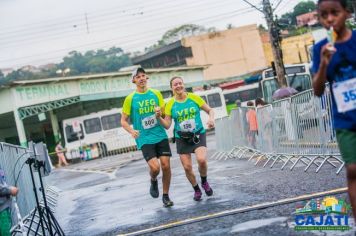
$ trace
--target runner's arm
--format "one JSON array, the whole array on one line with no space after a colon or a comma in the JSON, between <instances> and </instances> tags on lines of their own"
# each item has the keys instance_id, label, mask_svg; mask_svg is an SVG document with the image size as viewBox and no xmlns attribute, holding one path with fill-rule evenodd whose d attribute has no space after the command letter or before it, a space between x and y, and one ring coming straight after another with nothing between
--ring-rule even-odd
<instances>
[{"instance_id":1,"label":"runner's arm","mask_svg":"<svg viewBox=\"0 0 356 236\"><path fill-rule=\"evenodd\" d=\"M314 94L317 96L321 96L323 93L325 88L326 78L327 65L323 63L321 63L318 72L314 75L313 80L313 84Z\"/></svg>"},{"instance_id":2,"label":"runner's arm","mask_svg":"<svg viewBox=\"0 0 356 236\"><path fill-rule=\"evenodd\" d=\"M163 127L166 129L169 129L172 123L172 119L171 116L167 115L165 115L164 119L163 117L159 117L158 119Z\"/></svg>"},{"instance_id":3,"label":"runner's arm","mask_svg":"<svg viewBox=\"0 0 356 236\"><path fill-rule=\"evenodd\" d=\"M209 119L207 123L209 128L213 128L214 127L215 119L215 115L214 111L210 106L205 103L201 106L201 109L205 111L208 115L209 113Z\"/></svg>"},{"instance_id":4,"label":"runner's arm","mask_svg":"<svg viewBox=\"0 0 356 236\"><path fill-rule=\"evenodd\" d=\"M122 112L121 120L121 124L123 128L135 138L137 138L139 135L139 131L133 129L130 125L128 121L129 120L129 116L127 114L123 113Z\"/></svg>"},{"instance_id":5,"label":"runner's arm","mask_svg":"<svg viewBox=\"0 0 356 236\"><path fill-rule=\"evenodd\" d=\"M317 72L316 73L313 78L313 84L314 94L317 96L321 96L323 93L325 88L325 84L327 81L327 68L332 56L334 52L326 48L330 45L326 44L321 48L320 53L319 67ZM318 60L314 61L312 61L318 63Z\"/></svg>"}]
</instances>

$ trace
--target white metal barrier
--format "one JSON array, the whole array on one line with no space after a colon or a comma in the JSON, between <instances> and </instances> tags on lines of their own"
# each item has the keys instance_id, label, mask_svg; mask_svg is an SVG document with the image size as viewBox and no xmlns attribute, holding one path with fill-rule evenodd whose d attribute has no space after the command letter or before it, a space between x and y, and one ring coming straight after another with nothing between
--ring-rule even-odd
<instances>
[{"instance_id":1,"label":"white metal barrier","mask_svg":"<svg viewBox=\"0 0 356 236\"><path fill-rule=\"evenodd\" d=\"M248 107L244 107L232 110L230 116L217 121L215 130L217 142L217 151L220 155L215 155L215 158L222 159L233 158L246 158L249 160L256 159L256 166L260 161L264 160L263 166L270 164L270 168L281 162L281 169L285 168L289 163L291 171L297 165L305 165L305 172L312 166L316 167L317 173L323 165L327 163L337 168L337 173L339 173L345 164L341 159L332 123L331 102L331 92L327 89L322 97L315 97L312 90L305 91L289 98L276 101L270 105L254 108ZM247 120L246 113L251 109L256 109L256 113L258 128L258 133L256 137L256 142L249 134L249 124Z\"/></svg>"}]
</instances>

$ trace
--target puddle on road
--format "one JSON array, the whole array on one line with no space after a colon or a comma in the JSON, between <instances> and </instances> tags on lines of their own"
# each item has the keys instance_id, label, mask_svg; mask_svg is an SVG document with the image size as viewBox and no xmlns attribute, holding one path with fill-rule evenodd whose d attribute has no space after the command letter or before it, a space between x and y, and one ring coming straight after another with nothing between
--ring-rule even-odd
<instances>
[{"instance_id":1,"label":"puddle on road","mask_svg":"<svg viewBox=\"0 0 356 236\"><path fill-rule=\"evenodd\" d=\"M233 226L230 232L231 233L235 233L249 230L258 228L263 227L277 223L282 223L284 222L289 218L285 217L277 217L275 218L265 219L259 220L255 220L249 221Z\"/></svg>"}]
</instances>

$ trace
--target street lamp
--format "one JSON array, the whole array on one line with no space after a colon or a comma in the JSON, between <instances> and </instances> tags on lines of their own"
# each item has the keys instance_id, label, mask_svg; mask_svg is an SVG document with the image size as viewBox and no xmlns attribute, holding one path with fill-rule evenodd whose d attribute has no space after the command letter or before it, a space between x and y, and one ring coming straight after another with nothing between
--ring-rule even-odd
<instances>
[{"instance_id":1,"label":"street lamp","mask_svg":"<svg viewBox=\"0 0 356 236\"><path fill-rule=\"evenodd\" d=\"M70 72L70 68L68 68L64 69L63 70L61 69L57 70L56 73L57 74L64 76L63 77Z\"/></svg>"}]
</instances>

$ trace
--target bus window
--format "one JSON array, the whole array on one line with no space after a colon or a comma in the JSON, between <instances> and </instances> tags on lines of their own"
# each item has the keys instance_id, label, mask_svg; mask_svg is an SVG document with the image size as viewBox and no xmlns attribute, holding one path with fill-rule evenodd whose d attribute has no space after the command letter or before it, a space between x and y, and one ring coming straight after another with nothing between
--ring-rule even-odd
<instances>
[{"instance_id":1,"label":"bus window","mask_svg":"<svg viewBox=\"0 0 356 236\"><path fill-rule=\"evenodd\" d=\"M290 87L292 87L298 91L299 92L305 91L306 90L311 89L311 79L309 75L294 75L292 76L288 76L288 80Z\"/></svg>"},{"instance_id":2,"label":"bus window","mask_svg":"<svg viewBox=\"0 0 356 236\"><path fill-rule=\"evenodd\" d=\"M222 106L222 103L221 98L219 93L215 93L213 94L209 94L208 97L208 103L211 108L220 107Z\"/></svg>"},{"instance_id":3,"label":"bus window","mask_svg":"<svg viewBox=\"0 0 356 236\"><path fill-rule=\"evenodd\" d=\"M265 102L270 103L272 103L273 102L272 97L273 94L278 88L279 87L277 81L274 79L270 79L272 80L267 80L263 81L263 90L264 98Z\"/></svg>"},{"instance_id":4,"label":"bus window","mask_svg":"<svg viewBox=\"0 0 356 236\"><path fill-rule=\"evenodd\" d=\"M85 132L88 134L99 132L102 130L101 123L100 124L100 119L98 118L94 118L90 119L84 120L84 124Z\"/></svg>"},{"instance_id":5,"label":"bus window","mask_svg":"<svg viewBox=\"0 0 356 236\"><path fill-rule=\"evenodd\" d=\"M119 113L110 115L104 116L102 116L101 119L103 127L103 130L107 130L121 127L121 123L120 122L121 118L121 114Z\"/></svg>"},{"instance_id":6,"label":"bus window","mask_svg":"<svg viewBox=\"0 0 356 236\"><path fill-rule=\"evenodd\" d=\"M204 103L208 104L206 96L201 96L201 98L206 102Z\"/></svg>"},{"instance_id":7,"label":"bus window","mask_svg":"<svg viewBox=\"0 0 356 236\"><path fill-rule=\"evenodd\" d=\"M255 100L258 96L258 88L254 89L252 89L238 92L237 95L237 99L235 100L239 99L242 102L253 100Z\"/></svg>"},{"instance_id":8,"label":"bus window","mask_svg":"<svg viewBox=\"0 0 356 236\"><path fill-rule=\"evenodd\" d=\"M67 139L67 143L68 143L79 140L79 138L83 140L84 136L83 131L83 127L81 123L80 125L81 130L80 135L81 133L80 137L78 138L78 133L77 133L73 131L73 126L71 125L66 125L65 130L66 135Z\"/></svg>"},{"instance_id":9,"label":"bus window","mask_svg":"<svg viewBox=\"0 0 356 236\"><path fill-rule=\"evenodd\" d=\"M227 105L228 104L235 104L235 101L240 99L239 98L239 97L237 93L226 93L228 94L224 94L225 100Z\"/></svg>"}]
</instances>

